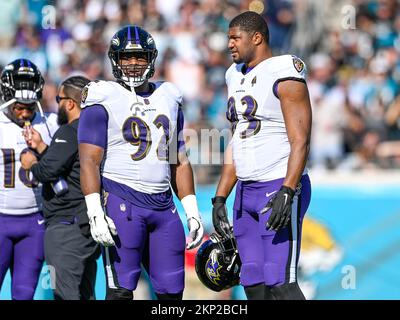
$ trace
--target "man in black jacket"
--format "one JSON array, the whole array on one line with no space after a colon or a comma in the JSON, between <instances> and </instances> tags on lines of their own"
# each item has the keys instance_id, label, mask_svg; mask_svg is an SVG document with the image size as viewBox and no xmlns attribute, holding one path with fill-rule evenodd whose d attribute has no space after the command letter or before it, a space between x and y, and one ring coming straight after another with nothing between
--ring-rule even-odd
<instances>
[{"instance_id":1,"label":"man in black jacket","mask_svg":"<svg viewBox=\"0 0 400 320\"><path fill-rule=\"evenodd\" d=\"M69 300L94 299L94 289L97 267L96 261L100 253L99 247L91 236L85 201L80 185L80 167L78 150L77 131L80 113L81 91L90 80L80 76L67 78L60 86L56 100L59 105L58 114L58 122L60 127L52 139L50 146L45 145L38 132L31 128L25 129L25 138L28 145L35 153L31 152L24 153L21 157L21 162L24 169L30 170L36 179L43 183L43 211L46 225L45 240L45 258L48 265L54 270L55 274L52 278L55 298Z\"/></svg>"}]
</instances>

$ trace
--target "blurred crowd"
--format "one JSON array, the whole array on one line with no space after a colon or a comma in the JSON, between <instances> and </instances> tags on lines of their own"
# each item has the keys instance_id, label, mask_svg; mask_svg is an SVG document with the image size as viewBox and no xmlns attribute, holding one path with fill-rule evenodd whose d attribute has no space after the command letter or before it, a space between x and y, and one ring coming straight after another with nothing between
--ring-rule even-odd
<instances>
[{"instance_id":1,"label":"blurred crowd","mask_svg":"<svg viewBox=\"0 0 400 320\"><path fill-rule=\"evenodd\" d=\"M15 58L24 57L33 60L45 76L46 84L43 103L48 111L56 110L55 98L57 85L68 76L75 73L82 73L92 79L112 79L110 63L107 54L110 38L122 25L135 24L142 26L154 36L158 50L155 79L172 81L184 94L186 127L198 130L208 128L224 129L230 127L225 118L226 101L225 72L231 63L226 47L228 22L239 13L251 9L264 14L270 26L271 44L274 54L296 54L304 60L308 67L308 84L313 110L313 129L310 162L310 167L326 170L358 170L368 168L400 168L400 58L400 3L396 0L265 0L85 0L9 0L0 2L0 66ZM198 183L213 182L220 168L216 166L194 166L203 173L198 176ZM206 152L222 152L225 146L221 143Z\"/></svg>"}]
</instances>

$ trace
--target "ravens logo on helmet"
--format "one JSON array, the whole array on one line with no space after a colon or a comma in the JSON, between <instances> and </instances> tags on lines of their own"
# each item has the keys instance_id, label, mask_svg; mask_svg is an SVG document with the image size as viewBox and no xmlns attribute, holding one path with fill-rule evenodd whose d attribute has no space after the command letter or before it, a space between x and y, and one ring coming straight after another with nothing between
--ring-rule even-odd
<instances>
[{"instance_id":1,"label":"ravens logo on helmet","mask_svg":"<svg viewBox=\"0 0 400 320\"><path fill-rule=\"evenodd\" d=\"M223 238L216 234L212 234L209 240L203 243L196 255L195 268L198 277L203 284L210 289L217 292L228 289L239 284L241 263L237 248L236 242L233 236Z\"/></svg>"}]
</instances>

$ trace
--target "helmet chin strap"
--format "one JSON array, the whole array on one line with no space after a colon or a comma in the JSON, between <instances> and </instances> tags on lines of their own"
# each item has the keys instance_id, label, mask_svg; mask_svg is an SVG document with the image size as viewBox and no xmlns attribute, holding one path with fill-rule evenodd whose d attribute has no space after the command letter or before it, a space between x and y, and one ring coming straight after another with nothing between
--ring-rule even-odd
<instances>
[{"instance_id":1,"label":"helmet chin strap","mask_svg":"<svg viewBox=\"0 0 400 320\"><path fill-rule=\"evenodd\" d=\"M131 112L133 108L133 107L139 105L141 105L141 101L140 103L139 100L135 90L136 87L138 87L137 82L134 82L134 79L130 77L128 77L129 81L127 85L129 85L130 89L131 89L131 93L135 96L136 102L137 103L132 104L130 110Z\"/></svg>"},{"instance_id":2,"label":"helmet chin strap","mask_svg":"<svg viewBox=\"0 0 400 320\"><path fill-rule=\"evenodd\" d=\"M135 85L135 81L134 83L133 78L128 77L129 82L128 84L131 90L132 94L134 94L137 102L138 102L137 93L136 95L135 87L137 87L137 85Z\"/></svg>"},{"instance_id":3,"label":"helmet chin strap","mask_svg":"<svg viewBox=\"0 0 400 320\"><path fill-rule=\"evenodd\" d=\"M134 88L138 87L144 83L144 80L140 82L135 82L133 77L127 77L128 79L128 83L126 83L131 89L134 93Z\"/></svg>"},{"instance_id":4,"label":"helmet chin strap","mask_svg":"<svg viewBox=\"0 0 400 320\"><path fill-rule=\"evenodd\" d=\"M39 110L41 117L46 119L46 118L44 114L43 109L39 101L36 101L37 106Z\"/></svg>"},{"instance_id":5,"label":"helmet chin strap","mask_svg":"<svg viewBox=\"0 0 400 320\"><path fill-rule=\"evenodd\" d=\"M52 135L47 122L47 118L43 111L43 109L39 101L40 100L36 101L37 106L39 110L39 112L43 120L47 130L50 137L51 138L53 138L53 135Z\"/></svg>"},{"instance_id":6,"label":"helmet chin strap","mask_svg":"<svg viewBox=\"0 0 400 320\"><path fill-rule=\"evenodd\" d=\"M6 102L0 106L0 111L2 111L6 108L13 103L17 101L14 97L13 99L12 99L7 102Z\"/></svg>"}]
</instances>

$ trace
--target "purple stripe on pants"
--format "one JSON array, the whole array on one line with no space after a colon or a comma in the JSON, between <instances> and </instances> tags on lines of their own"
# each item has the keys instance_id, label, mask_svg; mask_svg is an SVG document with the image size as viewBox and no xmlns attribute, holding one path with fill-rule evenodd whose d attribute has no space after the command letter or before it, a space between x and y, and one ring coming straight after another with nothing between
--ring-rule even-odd
<instances>
[{"instance_id":1,"label":"purple stripe on pants","mask_svg":"<svg viewBox=\"0 0 400 320\"><path fill-rule=\"evenodd\" d=\"M238 246L239 254L242 262L241 277L241 285L250 286L263 283L269 286L275 286L297 281L297 263L299 258L302 222L310 202L311 196L311 187L308 175L304 175L301 180L302 186L300 195L294 199L292 209L292 220L289 226L278 231L266 230L265 226L272 210L263 215L258 213L275 194L280 188L284 179L279 179L267 182L238 182L234 207L233 227Z\"/></svg>"},{"instance_id":2,"label":"purple stripe on pants","mask_svg":"<svg viewBox=\"0 0 400 320\"><path fill-rule=\"evenodd\" d=\"M17 300L32 300L35 292L44 258L44 235L45 227L43 218L41 213L25 215L9 215L0 213L0 288L7 271L10 267L12 280L11 288L12 292L12 299Z\"/></svg>"},{"instance_id":3,"label":"purple stripe on pants","mask_svg":"<svg viewBox=\"0 0 400 320\"><path fill-rule=\"evenodd\" d=\"M156 211L139 207L113 194L109 193L106 204L107 214L115 223L118 234L115 247L106 248L107 255L103 255L109 287L122 287L129 290L135 290L141 273L141 262L148 266L150 279L155 292L162 294L170 293L170 294L183 292L184 286L184 268L185 236L183 226L176 208Z\"/></svg>"}]
</instances>

